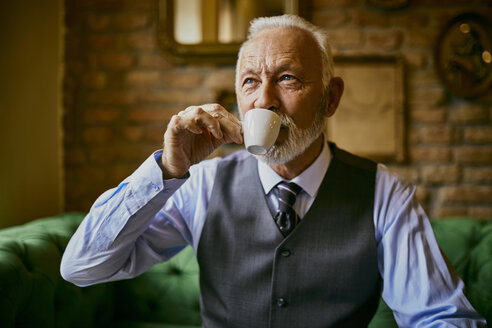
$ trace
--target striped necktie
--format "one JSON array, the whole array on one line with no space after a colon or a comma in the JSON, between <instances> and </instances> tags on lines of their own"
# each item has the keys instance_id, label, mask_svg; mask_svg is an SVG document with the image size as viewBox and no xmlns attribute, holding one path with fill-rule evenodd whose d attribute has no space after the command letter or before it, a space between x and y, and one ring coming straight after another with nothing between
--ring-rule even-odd
<instances>
[{"instance_id":1,"label":"striped necktie","mask_svg":"<svg viewBox=\"0 0 492 328\"><path fill-rule=\"evenodd\" d=\"M278 191L279 203L279 207L275 215L274 219L279 229L284 236L286 236L292 231L299 221L299 217L293 208L297 194L303 189L295 183L289 183L284 181L277 184Z\"/></svg>"}]
</instances>

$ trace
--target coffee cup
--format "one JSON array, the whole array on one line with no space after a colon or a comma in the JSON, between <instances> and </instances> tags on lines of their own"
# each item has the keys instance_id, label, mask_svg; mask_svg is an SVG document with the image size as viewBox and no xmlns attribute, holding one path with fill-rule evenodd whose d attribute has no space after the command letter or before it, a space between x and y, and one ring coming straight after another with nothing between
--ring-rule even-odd
<instances>
[{"instance_id":1,"label":"coffee cup","mask_svg":"<svg viewBox=\"0 0 492 328\"><path fill-rule=\"evenodd\" d=\"M247 111L244 116L243 123L244 141L246 149L251 153L255 155L264 155L275 142L278 136L281 124L281 120L279 116L272 111L265 109L256 108Z\"/></svg>"}]
</instances>

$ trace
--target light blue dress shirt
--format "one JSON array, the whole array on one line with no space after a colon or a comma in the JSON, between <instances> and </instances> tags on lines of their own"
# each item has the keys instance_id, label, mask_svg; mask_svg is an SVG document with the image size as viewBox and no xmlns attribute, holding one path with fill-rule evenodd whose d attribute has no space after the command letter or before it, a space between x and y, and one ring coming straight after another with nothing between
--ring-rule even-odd
<instances>
[{"instance_id":1,"label":"light blue dress shirt","mask_svg":"<svg viewBox=\"0 0 492 328\"><path fill-rule=\"evenodd\" d=\"M61 267L62 276L77 285L84 286L104 282L135 277L157 263L167 260L187 245L191 245L196 253L210 198L219 158L204 161L191 167L187 178L162 180L162 172L157 163L162 153L157 152L151 156L130 176L117 187L106 192L98 198L70 241L63 256ZM383 282L382 297L393 311L400 327L485 327L485 320L477 314L464 295L464 285L461 279L451 274L437 244L429 220L415 198L415 188L401 181L383 165L378 165L373 216L378 255L378 266ZM298 214L303 217L313 202L331 160L330 148L325 145L321 154L304 172L292 180L303 188L294 206ZM283 179L263 162L258 162L259 174L270 209L274 213L278 205L275 185Z\"/></svg>"}]
</instances>

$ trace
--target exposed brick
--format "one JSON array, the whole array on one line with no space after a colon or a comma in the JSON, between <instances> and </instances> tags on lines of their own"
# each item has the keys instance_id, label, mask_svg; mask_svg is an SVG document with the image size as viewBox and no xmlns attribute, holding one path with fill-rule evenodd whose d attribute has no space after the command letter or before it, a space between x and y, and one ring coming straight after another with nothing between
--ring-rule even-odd
<instances>
[{"instance_id":1,"label":"exposed brick","mask_svg":"<svg viewBox=\"0 0 492 328\"><path fill-rule=\"evenodd\" d=\"M234 92L235 72L232 68L227 70L222 70L214 72L208 75L206 79L205 84L206 88L216 91L227 91Z\"/></svg>"},{"instance_id":2,"label":"exposed brick","mask_svg":"<svg viewBox=\"0 0 492 328\"><path fill-rule=\"evenodd\" d=\"M144 137L146 141L157 144L156 145L156 147L161 145L163 141L163 137L165 132L165 127L162 125L149 125L151 126L147 126L144 130Z\"/></svg>"},{"instance_id":3,"label":"exposed brick","mask_svg":"<svg viewBox=\"0 0 492 328\"><path fill-rule=\"evenodd\" d=\"M407 135L407 139L409 144L412 145L420 144L421 142L421 137L420 132L416 127L412 126L408 129Z\"/></svg>"},{"instance_id":4,"label":"exposed brick","mask_svg":"<svg viewBox=\"0 0 492 328\"><path fill-rule=\"evenodd\" d=\"M430 21L429 25L434 28L441 28L454 17L460 14L459 9L457 9L459 10L454 12L452 11L437 11L431 14L430 17Z\"/></svg>"},{"instance_id":5,"label":"exposed brick","mask_svg":"<svg viewBox=\"0 0 492 328\"><path fill-rule=\"evenodd\" d=\"M464 169L464 182L468 182L472 183L474 182L485 183L492 183L492 167L469 167Z\"/></svg>"},{"instance_id":6,"label":"exposed brick","mask_svg":"<svg viewBox=\"0 0 492 328\"><path fill-rule=\"evenodd\" d=\"M134 65L135 61L135 57L126 53L106 53L100 54L97 58L100 66L104 69L113 70L126 70L130 68Z\"/></svg>"},{"instance_id":7,"label":"exposed brick","mask_svg":"<svg viewBox=\"0 0 492 328\"><path fill-rule=\"evenodd\" d=\"M146 90L142 89L137 95L138 102L151 103L181 104L185 107L188 106L201 104L213 102L215 97L211 94L199 91L173 90L168 89L162 90Z\"/></svg>"},{"instance_id":8,"label":"exposed brick","mask_svg":"<svg viewBox=\"0 0 492 328\"><path fill-rule=\"evenodd\" d=\"M110 23L110 15L104 14L89 14L87 21L87 24L90 29L94 31L99 31L107 29Z\"/></svg>"},{"instance_id":9,"label":"exposed brick","mask_svg":"<svg viewBox=\"0 0 492 328\"><path fill-rule=\"evenodd\" d=\"M312 6L317 9L320 8L336 6L341 6L348 7L353 5L357 3L357 0L313 0Z\"/></svg>"},{"instance_id":10,"label":"exposed brick","mask_svg":"<svg viewBox=\"0 0 492 328\"><path fill-rule=\"evenodd\" d=\"M432 48L435 44L438 36L438 31L434 30L424 29L413 29L408 31L407 38L408 41L407 46L415 46Z\"/></svg>"},{"instance_id":11,"label":"exposed brick","mask_svg":"<svg viewBox=\"0 0 492 328\"><path fill-rule=\"evenodd\" d=\"M138 167L139 163L143 162L147 158L156 150L163 147L161 145L151 145L141 144L135 145L127 144L124 148L120 149L119 153L118 153L121 159L121 163L133 163L133 170L128 172L123 176L120 175L121 179L125 177L134 170Z\"/></svg>"},{"instance_id":12,"label":"exposed brick","mask_svg":"<svg viewBox=\"0 0 492 328\"><path fill-rule=\"evenodd\" d=\"M140 0L133 3L133 8L136 10L140 10L146 12L150 12L154 7L154 5L155 1L151 0Z\"/></svg>"},{"instance_id":13,"label":"exposed brick","mask_svg":"<svg viewBox=\"0 0 492 328\"><path fill-rule=\"evenodd\" d=\"M410 116L412 121L420 123L444 123L446 120L447 115L447 111L445 109L441 108L435 108L433 109L422 109L414 110L410 112Z\"/></svg>"},{"instance_id":14,"label":"exposed brick","mask_svg":"<svg viewBox=\"0 0 492 328\"><path fill-rule=\"evenodd\" d=\"M176 114L183 109L171 109L173 110L158 108L134 108L136 109L131 109L127 111L127 118L132 121L141 122L161 122L166 125L170 121L171 117Z\"/></svg>"},{"instance_id":15,"label":"exposed brick","mask_svg":"<svg viewBox=\"0 0 492 328\"><path fill-rule=\"evenodd\" d=\"M168 69L173 67L173 63L172 65L167 59L165 59L163 55L157 54L147 53L143 53L139 55L138 60L138 66L145 68L156 69Z\"/></svg>"},{"instance_id":16,"label":"exposed brick","mask_svg":"<svg viewBox=\"0 0 492 328\"><path fill-rule=\"evenodd\" d=\"M390 170L400 178L412 184L417 184L419 181L419 171L417 167L394 166L393 166L389 166Z\"/></svg>"},{"instance_id":17,"label":"exposed brick","mask_svg":"<svg viewBox=\"0 0 492 328\"><path fill-rule=\"evenodd\" d=\"M86 182L97 182L104 181L107 175L104 168L95 166L86 166L81 168L77 168L75 171L76 176L78 181L85 185L90 186L91 184Z\"/></svg>"},{"instance_id":18,"label":"exposed brick","mask_svg":"<svg viewBox=\"0 0 492 328\"><path fill-rule=\"evenodd\" d=\"M107 85L105 89L111 92L111 91L116 90L127 90L130 92L134 92L137 88L132 87L128 87L128 84L125 83L125 71L108 71L107 74Z\"/></svg>"},{"instance_id":19,"label":"exposed brick","mask_svg":"<svg viewBox=\"0 0 492 328\"><path fill-rule=\"evenodd\" d=\"M86 20L86 16L84 15L79 11L75 10L74 11L67 10L65 13L64 21L67 33L67 35L73 33L80 33L80 31L84 28Z\"/></svg>"},{"instance_id":20,"label":"exposed brick","mask_svg":"<svg viewBox=\"0 0 492 328\"><path fill-rule=\"evenodd\" d=\"M429 184L442 183L459 182L461 175L461 171L459 166L455 165L449 166L426 166L422 167L421 171L422 181Z\"/></svg>"},{"instance_id":21,"label":"exposed brick","mask_svg":"<svg viewBox=\"0 0 492 328\"><path fill-rule=\"evenodd\" d=\"M125 78L125 83L135 86L150 86L155 85L159 83L161 79L161 74L159 71L151 70L141 71L143 70L135 70L128 73Z\"/></svg>"},{"instance_id":22,"label":"exposed brick","mask_svg":"<svg viewBox=\"0 0 492 328\"><path fill-rule=\"evenodd\" d=\"M88 123L107 123L115 121L120 115L120 110L115 108L107 107L102 107L100 108L88 108L84 113L84 121Z\"/></svg>"},{"instance_id":23,"label":"exposed brick","mask_svg":"<svg viewBox=\"0 0 492 328\"><path fill-rule=\"evenodd\" d=\"M424 67L427 65L428 61L428 53L421 51L410 51L405 51L404 55L407 63L410 67L419 69ZM416 82L419 83L421 82Z\"/></svg>"},{"instance_id":24,"label":"exposed brick","mask_svg":"<svg viewBox=\"0 0 492 328\"><path fill-rule=\"evenodd\" d=\"M98 0L94 2L96 10L101 11L107 11L113 13L119 11L121 11L130 7L131 0ZM83 2L88 0L79 0L79 2ZM91 0L87 2L91 3Z\"/></svg>"},{"instance_id":25,"label":"exposed brick","mask_svg":"<svg viewBox=\"0 0 492 328\"><path fill-rule=\"evenodd\" d=\"M66 59L74 60L80 58L80 57L82 53L82 49L86 46L84 45L81 39L77 38L78 34L67 32L67 35L65 39L65 45L64 50Z\"/></svg>"},{"instance_id":26,"label":"exposed brick","mask_svg":"<svg viewBox=\"0 0 492 328\"><path fill-rule=\"evenodd\" d=\"M480 146L462 146L464 147L455 148L454 153L455 161L459 163L470 164L483 164L492 165L492 150L490 147Z\"/></svg>"},{"instance_id":27,"label":"exposed brick","mask_svg":"<svg viewBox=\"0 0 492 328\"><path fill-rule=\"evenodd\" d=\"M475 206L468 208L468 213L467 211L468 216L476 218L492 220L492 206L486 206L480 207Z\"/></svg>"},{"instance_id":28,"label":"exposed brick","mask_svg":"<svg viewBox=\"0 0 492 328\"><path fill-rule=\"evenodd\" d=\"M440 188L439 193L439 199L444 202L450 202L473 203L485 203L489 202L492 198L492 186L485 186L465 185L460 186L448 186Z\"/></svg>"},{"instance_id":29,"label":"exposed brick","mask_svg":"<svg viewBox=\"0 0 492 328\"><path fill-rule=\"evenodd\" d=\"M138 97L136 90L126 90L124 91L98 91L88 92L86 100L89 105L97 105L118 106L122 105L126 106L136 104Z\"/></svg>"},{"instance_id":30,"label":"exposed brick","mask_svg":"<svg viewBox=\"0 0 492 328\"><path fill-rule=\"evenodd\" d=\"M103 147L99 147L91 148L89 152L89 156L90 162L91 163L96 165L113 163L117 156L115 149L111 146L107 146Z\"/></svg>"},{"instance_id":31,"label":"exposed brick","mask_svg":"<svg viewBox=\"0 0 492 328\"><path fill-rule=\"evenodd\" d=\"M424 70L412 70L409 75L409 85L412 89L423 88L421 87L431 88L435 86L440 86L442 84L439 78L436 74L434 70L430 69ZM419 50L412 50L408 53L416 52ZM421 53L426 53L425 51Z\"/></svg>"},{"instance_id":32,"label":"exposed brick","mask_svg":"<svg viewBox=\"0 0 492 328\"><path fill-rule=\"evenodd\" d=\"M73 148L71 149L65 150L64 155L65 164L71 166L82 165L87 163L87 159L85 154L83 150L79 148Z\"/></svg>"},{"instance_id":33,"label":"exposed brick","mask_svg":"<svg viewBox=\"0 0 492 328\"><path fill-rule=\"evenodd\" d=\"M431 213L432 218L437 219L449 218L454 217L462 217L467 215L467 207L465 206L440 205L434 210Z\"/></svg>"},{"instance_id":34,"label":"exposed brick","mask_svg":"<svg viewBox=\"0 0 492 328\"><path fill-rule=\"evenodd\" d=\"M455 6L460 4L462 5L466 5L470 4L470 0L412 0L412 5L421 6L427 6L425 7L432 6Z\"/></svg>"},{"instance_id":35,"label":"exposed brick","mask_svg":"<svg viewBox=\"0 0 492 328\"><path fill-rule=\"evenodd\" d=\"M105 144L113 140L113 134L110 128L106 127L90 127L85 129L83 135L84 139L87 143L94 144Z\"/></svg>"},{"instance_id":36,"label":"exposed brick","mask_svg":"<svg viewBox=\"0 0 492 328\"><path fill-rule=\"evenodd\" d=\"M136 13L121 13L113 16L113 25L116 29L126 31L136 30L146 28L149 24L151 20L150 18L150 14Z\"/></svg>"},{"instance_id":37,"label":"exposed brick","mask_svg":"<svg viewBox=\"0 0 492 328\"><path fill-rule=\"evenodd\" d=\"M90 196L84 197L78 200L76 204L78 206L70 209L68 210L77 212L88 213L94 202L94 198L91 193ZM92 193L98 195L102 193L96 193Z\"/></svg>"},{"instance_id":38,"label":"exposed brick","mask_svg":"<svg viewBox=\"0 0 492 328\"><path fill-rule=\"evenodd\" d=\"M144 134L143 127L141 126L128 126L124 128L123 128L122 132L125 139L129 141L134 142L142 140L142 138Z\"/></svg>"},{"instance_id":39,"label":"exposed brick","mask_svg":"<svg viewBox=\"0 0 492 328\"><path fill-rule=\"evenodd\" d=\"M419 185L416 189L415 196L417 200L420 204L424 205L428 202L429 198L429 191L423 186Z\"/></svg>"},{"instance_id":40,"label":"exposed brick","mask_svg":"<svg viewBox=\"0 0 492 328\"><path fill-rule=\"evenodd\" d=\"M411 99L410 101L414 104L422 105L435 106L442 104L446 98L446 94L444 90L440 87L433 87L431 88L415 89L411 95Z\"/></svg>"},{"instance_id":41,"label":"exposed brick","mask_svg":"<svg viewBox=\"0 0 492 328\"><path fill-rule=\"evenodd\" d=\"M421 12L399 11L401 12L396 12L390 15L390 26L398 26L408 28L422 28L427 26L429 22L429 17L427 13Z\"/></svg>"},{"instance_id":42,"label":"exposed brick","mask_svg":"<svg viewBox=\"0 0 492 328\"><path fill-rule=\"evenodd\" d=\"M90 49L98 51L113 51L117 49L123 49L123 44L122 39L119 35L109 34L95 34L89 36L87 40L87 44Z\"/></svg>"},{"instance_id":43,"label":"exposed brick","mask_svg":"<svg viewBox=\"0 0 492 328\"><path fill-rule=\"evenodd\" d=\"M389 30L376 30L367 32L367 40L369 48L374 48L379 51L396 50L400 47L401 43L401 33L396 30Z\"/></svg>"},{"instance_id":44,"label":"exposed brick","mask_svg":"<svg viewBox=\"0 0 492 328\"><path fill-rule=\"evenodd\" d=\"M388 24L388 15L385 13L380 11L358 10L353 11L353 19L354 23L360 26L369 26L386 27Z\"/></svg>"},{"instance_id":45,"label":"exposed brick","mask_svg":"<svg viewBox=\"0 0 492 328\"><path fill-rule=\"evenodd\" d=\"M168 86L172 88L189 89L197 89L201 87L204 83L204 75L202 72L192 71L177 71L177 72L163 76L162 81ZM234 90L234 70L232 70L232 80L228 79L227 75L223 75L219 72L223 72L222 70L220 71L215 71L208 74L208 79L213 79L213 76L220 75L223 79L223 83L230 87L232 82L232 90ZM206 81L205 83L207 88L214 89Z\"/></svg>"},{"instance_id":46,"label":"exposed brick","mask_svg":"<svg viewBox=\"0 0 492 328\"><path fill-rule=\"evenodd\" d=\"M136 168L135 165L129 164L117 164L113 166L109 176L109 184L115 186L117 185L127 177L131 175ZM139 158L138 162L142 162L145 158ZM148 155L150 156L150 152Z\"/></svg>"},{"instance_id":47,"label":"exposed brick","mask_svg":"<svg viewBox=\"0 0 492 328\"><path fill-rule=\"evenodd\" d=\"M324 9L326 10L317 11L313 13L313 23L316 25L326 27L336 27L340 26L344 24L349 20L349 16L345 10L335 9Z\"/></svg>"},{"instance_id":48,"label":"exposed brick","mask_svg":"<svg viewBox=\"0 0 492 328\"><path fill-rule=\"evenodd\" d=\"M66 188L70 191L65 202L69 203L70 202L76 204L80 204L80 200L87 195L90 189L90 185L87 183L83 183L83 181L89 181L87 180L82 180L75 176L75 170L71 175L67 169L67 183ZM99 182L102 180L94 180ZM70 206L75 206L74 204Z\"/></svg>"},{"instance_id":49,"label":"exposed brick","mask_svg":"<svg viewBox=\"0 0 492 328\"><path fill-rule=\"evenodd\" d=\"M336 48L352 47L360 45L362 41L362 34L360 29L354 28L342 28L338 29L328 30L329 39L333 48L338 49Z\"/></svg>"},{"instance_id":50,"label":"exposed brick","mask_svg":"<svg viewBox=\"0 0 492 328\"><path fill-rule=\"evenodd\" d=\"M476 101L477 103L482 104L492 104L492 88L489 87L488 91L477 96ZM490 106L489 105L489 109L492 109ZM492 115L489 116L492 118Z\"/></svg>"},{"instance_id":51,"label":"exposed brick","mask_svg":"<svg viewBox=\"0 0 492 328\"><path fill-rule=\"evenodd\" d=\"M452 158L452 153L449 148L437 147L428 147L419 146L410 148L410 157L412 161L421 162L450 162Z\"/></svg>"},{"instance_id":52,"label":"exposed brick","mask_svg":"<svg viewBox=\"0 0 492 328\"><path fill-rule=\"evenodd\" d=\"M482 127L477 127L471 127L465 128L464 133L464 137L466 142L470 143L474 143L478 144L483 143L492 143L492 126Z\"/></svg>"},{"instance_id":53,"label":"exposed brick","mask_svg":"<svg viewBox=\"0 0 492 328\"><path fill-rule=\"evenodd\" d=\"M71 60L67 62L65 68L65 73L68 74L80 74L84 69L84 63L80 60ZM65 79L65 81L66 83L69 79L67 76Z\"/></svg>"},{"instance_id":54,"label":"exposed brick","mask_svg":"<svg viewBox=\"0 0 492 328\"><path fill-rule=\"evenodd\" d=\"M88 74L84 76L83 81L84 85L89 88L96 89L100 89L105 87L107 83L107 76L105 73L99 72L94 72Z\"/></svg>"},{"instance_id":55,"label":"exposed brick","mask_svg":"<svg viewBox=\"0 0 492 328\"><path fill-rule=\"evenodd\" d=\"M469 105L465 105L455 109L451 109L449 116L451 122L456 123L479 123L488 122L489 118L489 114L488 109L482 106Z\"/></svg>"},{"instance_id":56,"label":"exposed brick","mask_svg":"<svg viewBox=\"0 0 492 328\"><path fill-rule=\"evenodd\" d=\"M420 140L424 143L435 144L452 144L459 139L459 135L457 131L451 127L447 126L432 126L430 127L423 127L420 132L421 136Z\"/></svg>"},{"instance_id":57,"label":"exposed brick","mask_svg":"<svg viewBox=\"0 0 492 328\"><path fill-rule=\"evenodd\" d=\"M157 48L156 39L154 35L153 34L145 33L133 33L133 34L127 36L127 45L133 50L156 50Z\"/></svg>"}]
</instances>

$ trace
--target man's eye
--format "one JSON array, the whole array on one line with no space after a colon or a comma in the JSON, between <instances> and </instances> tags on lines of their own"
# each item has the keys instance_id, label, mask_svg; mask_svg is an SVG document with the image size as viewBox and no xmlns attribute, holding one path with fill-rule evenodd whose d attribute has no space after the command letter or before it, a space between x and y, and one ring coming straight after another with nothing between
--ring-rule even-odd
<instances>
[{"instance_id":1,"label":"man's eye","mask_svg":"<svg viewBox=\"0 0 492 328\"><path fill-rule=\"evenodd\" d=\"M290 81L295 80L295 77L291 75L285 74L287 75L282 75L280 79L282 81Z\"/></svg>"},{"instance_id":2,"label":"man's eye","mask_svg":"<svg viewBox=\"0 0 492 328\"><path fill-rule=\"evenodd\" d=\"M252 78L246 78L244 82L244 84L250 84L254 83L255 80Z\"/></svg>"}]
</instances>

